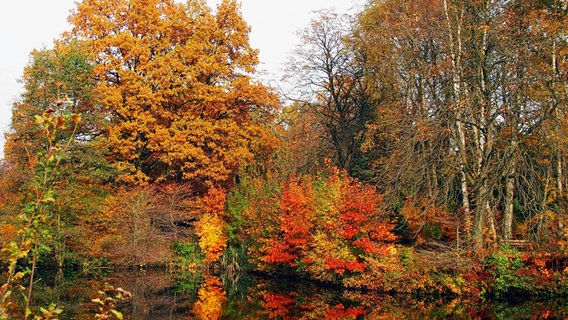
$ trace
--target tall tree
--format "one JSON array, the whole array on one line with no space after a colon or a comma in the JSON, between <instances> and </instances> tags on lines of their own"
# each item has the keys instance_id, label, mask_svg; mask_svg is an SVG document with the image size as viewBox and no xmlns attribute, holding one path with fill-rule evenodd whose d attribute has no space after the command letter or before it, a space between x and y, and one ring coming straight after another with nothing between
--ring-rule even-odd
<instances>
[{"instance_id":1,"label":"tall tree","mask_svg":"<svg viewBox=\"0 0 568 320\"><path fill-rule=\"evenodd\" d=\"M375 84L369 94L373 96L377 112L373 120L366 128L363 149L366 155L371 158L379 187L383 189L389 203L412 203L423 208L424 214L436 211L431 209L445 206L456 200L453 188L459 168L455 155L450 151L453 147L452 131L448 129L452 124L451 114L445 104L448 98L447 73L448 64L443 49L446 39L440 31L440 24L432 21L442 21L443 13L440 2L415 1L411 2L378 1L361 14L355 37L357 44L367 55L366 77L371 77ZM428 218L424 216L419 221L427 222Z\"/></svg>"},{"instance_id":2,"label":"tall tree","mask_svg":"<svg viewBox=\"0 0 568 320\"><path fill-rule=\"evenodd\" d=\"M66 35L66 39L79 41L88 51L95 64L96 91L99 97L98 103L109 113L108 142L123 181L140 184L165 180L227 184L241 165L252 162L256 154L273 143L265 126L279 102L270 89L251 78L258 60L256 51L249 46L249 27L241 16L236 0L224 0L213 13L203 0L191 0L184 4L169 0L86 0L78 4L70 19L74 29Z\"/></svg>"},{"instance_id":3,"label":"tall tree","mask_svg":"<svg viewBox=\"0 0 568 320\"><path fill-rule=\"evenodd\" d=\"M33 173L51 169L45 158L46 154L68 144L66 152L57 154L62 158L57 161L57 183L53 183L52 190L57 196L46 210L51 219L46 223L49 228L48 236L41 238L42 245L50 248L59 266L62 266L67 255L83 241L74 230L81 229L80 220L85 216L89 216L98 210L108 190L104 183L112 179L113 173L104 157L106 150L103 144L97 144L97 138L103 134L105 112L96 105L94 92L93 65L76 42L64 43L59 41L52 50L32 51L30 63L24 70L23 81L25 90L20 99L13 107L12 127L7 136L5 155L8 171L6 175L12 177L11 182L2 186L2 193L12 200L6 211L12 222L33 195L37 193L37 179ZM58 123L50 140L46 140L46 135L50 134L50 129L37 117L45 113L57 115L53 119L65 119L60 116L73 113L82 115L72 136L68 130L61 130L65 125ZM69 144L70 139L79 143Z\"/></svg>"},{"instance_id":4,"label":"tall tree","mask_svg":"<svg viewBox=\"0 0 568 320\"><path fill-rule=\"evenodd\" d=\"M350 34L351 22L347 16L341 16L331 11L322 11L300 35L302 42L289 64L289 75L294 84L295 93L299 95L295 100L302 101L302 112L312 114L316 122L322 129L322 138L326 144L321 147L331 150L334 162L338 167L346 169L355 175L361 168L360 146L362 141L360 134L371 114L371 104L366 94L362 61L364 57L359 55L349 43L346 37Z\"/></svg>"},{"instance_id":5,"label":"tall tree","mask_svg":"<svg viewBox=\"0 0 568 320\"><path fill-rule=\"evenodd\" d=\"M11 130L7 135L5 154L6 161L16 164L27 164L27 156L35 154L37 150L41 149L42 133L36 130L35 117L52 106L57 113L83 113L83 121L78 129L76 138L85 141L90 141L101 134L105 115L95 102L94 93L93 66L87 55L75 41L68 43L57 43L55 49L34 51L31 54L30 64L25 68L23 76L24 92L20 100L14 104L12 112Z\"/></svg>"}]
</instances>

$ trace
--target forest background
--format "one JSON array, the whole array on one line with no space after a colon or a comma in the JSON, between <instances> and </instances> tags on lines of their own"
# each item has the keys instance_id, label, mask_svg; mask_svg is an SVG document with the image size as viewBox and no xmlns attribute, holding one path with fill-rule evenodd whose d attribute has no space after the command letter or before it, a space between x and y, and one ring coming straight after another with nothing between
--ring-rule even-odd
<instances>
[{"instance_id":1,"label":"forest background","mask_svg":"<svg viewBox=\"0 0 568 320\"><path fill-rule=\"evenodd\" d=\"M249 28L236 1L225 0L213 11L204 1L193 0L183 4L166 0L122 1L83 0L69 17L73 28L56 40L54 49L35 50L23 76L25 91L13 107L12 128L7 137L0 178L0 217L2 260L6 268L1 294L3 308L10 309L13 289L27 291L26 310L30 305L34 274L38 265L67 266L115 265L129 266L173 264L181 270L250 270L303 277L350 288L503 297L510 293L532 295L562 295L568 292L566 268L566 191L567 3L563 1L491 1L487 0L371 1L354 17L323 10L300 35L301 45L288 63L287 78L292 88L282 93L254 79L259 54L249 44Z\"/></svg>"}]
</instances>

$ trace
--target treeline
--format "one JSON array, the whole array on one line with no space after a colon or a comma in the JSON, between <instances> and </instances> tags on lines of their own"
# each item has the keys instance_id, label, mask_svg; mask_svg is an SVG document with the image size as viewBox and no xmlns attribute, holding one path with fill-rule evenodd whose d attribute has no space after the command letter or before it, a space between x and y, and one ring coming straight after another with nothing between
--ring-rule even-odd
<instances>
[{"instance_id":1,"label":"treeline","mask_svg":"<svg viewBox=\"0 0 568 320\"><path fill-rule=\"evenodd\" d=\"M180 3L170 0L82 0L68 18L73 28L55 41L53 49L34 51L23 75L24 93L15 105L0 174L0 219L2 262L8 266L2 292L2 306L9 309L12 290L26 275L29 303L36 265L51 261L58 266L115 264L128 266L173 263L184 271L210 264L300 275L345 286L389 290L469 293L492 287L487 282L473 289L463 284L479 277L481 262L502 266L516 262L520 257L490 255L511 239L527 240L525 248L547 253L548 265L535 257L525 257L525 265L506 269L511 272L532 270L538 276L505 285L528 290L553 279L562 285L563 273L545 275L553 255L565 255L566 193L567 40L567 4L563 1L503 1L469 0L368 1L359 14L350 17L323 10L300 35L302 43L288 63L288 92L280 93L254 79L259 53L249 45L249 27L242 17L236 0L224 0L214 12L201 0ZM453 277L432 275L450 268L459 273ZM18 272L27 264L29 273Z\"/></svg>"},{"instance_id":2,"label":"treeline","mask_svg":"<svg viewBox=\"0 0 568 320\"><path fill-rule=\"evenodd\" d=\"M476 251L507 238L531 239L540 245L553 244L564 236L566 168L565 158L566 56L566 3L557 1L371 1L352 22L331 13L323 13L303 34L304 45L291 69L301 87L308 90L304 100L291 108L299 112L291 131L303 137L311 135L299 149L320 150L323 145L334 155L334 163L362 180L376 185L391 206L420 212L421 217L405 217L427 223L437 215L428 213L441 209L451 213L465 240L471 240ZM305 159L306 166L316 159Z\"/></svg>"}]
</instances>

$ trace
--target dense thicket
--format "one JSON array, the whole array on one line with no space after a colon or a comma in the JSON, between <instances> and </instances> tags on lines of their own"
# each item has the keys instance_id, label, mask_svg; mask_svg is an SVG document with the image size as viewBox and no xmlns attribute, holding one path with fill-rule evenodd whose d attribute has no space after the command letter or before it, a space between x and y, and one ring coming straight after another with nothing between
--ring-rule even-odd
<instances>
[{"instance_id":1,"label":"dense thicket","mask_svg":"<svg viewBox=\"0 0 568 320\"><path fill-rule=\"evenodd\" d=\"M292 69L306 80L313 92L305 100L304 112L321 125L321 148L334 150L330 153L336 163L369 182L375 183L391 205L416 207L419 217L403 217L409 220L422 220L422 227L435 218L426 214L437 207L451 212L462 237L471 241L477 250L505 239L518 238L538 240L541 244L552 243L564 233L565 152L566 74L566 4L561 1L370 1L364 10L350 23L325 12L314 21L303 40L307 50L299 52ZM358 150L348 152L352 158L346 161L345 154L351 147ZM333 22L339 26L325 28ZM357 169L354 163L365 164Z\"/></svg>"}]
</instances>

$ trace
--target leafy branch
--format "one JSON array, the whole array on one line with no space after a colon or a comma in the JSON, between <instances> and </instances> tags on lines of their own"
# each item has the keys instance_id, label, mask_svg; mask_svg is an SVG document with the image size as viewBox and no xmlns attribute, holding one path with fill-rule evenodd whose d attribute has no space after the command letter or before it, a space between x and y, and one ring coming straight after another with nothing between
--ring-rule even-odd
<instances>
[{"instance_id":1,"label":"leafy branch","mask_svg":"<svg viewBox=\"0 0 568 320\"><path fill-rule=\"evenodd\" d=\"M10 299L15 287L20 290L25 300L25 307L24 320L31 315L30 307L36 266L38 258L38 250L40 246L40 239L42 235L47 235L49 226L52 217L49 208L55 201L55 192L53 188L57 180L58 174L58 169L73 141L81 118L80 114L57 115L54 108L50 108L41 115L36 115L35 122L41 129L46 142L43 148L34 156L26 149L29 170L33 173L33 200L26 204L19 216L24 225L18 232L19 240L11 242L8 247L3 250L8 252L8 274L5 282L0 289L0 320L8 317L7 309L12 303ZM21 285L16 285L16 282L25 276L25 272L16 272L18 261L25 258L31 258L31 267L29 271L29 283L26 294L22 293L27 289ZM66 141L61 136L62 132L68 130L72 126L70 137Z\"/></svg>"}]
</instances>

